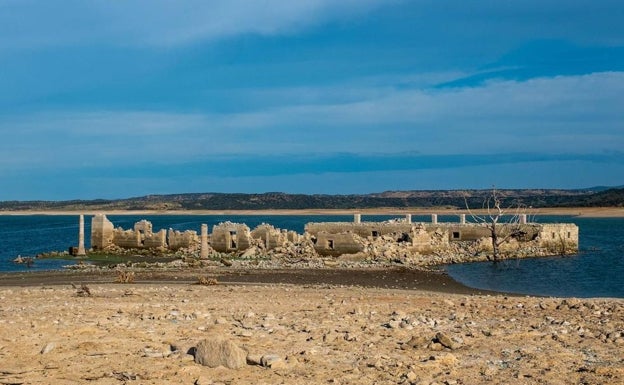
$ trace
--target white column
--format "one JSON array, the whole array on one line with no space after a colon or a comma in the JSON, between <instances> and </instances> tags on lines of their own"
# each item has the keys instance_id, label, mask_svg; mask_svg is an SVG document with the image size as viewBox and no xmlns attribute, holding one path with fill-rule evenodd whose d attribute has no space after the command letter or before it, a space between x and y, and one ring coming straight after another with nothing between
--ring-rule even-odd
<instances>
[{"instance_id":1,"label":"white column","mask_svg":"<svg viewBox=\"0 0 624 385\"><path fill-rule=\"evenodd\" d=\"M84 245L84 215L81 214L79 217L79 232L78 247L77 256L82 256L86 255L86 253Z\"/></svg>"},{"instance_id":2,"label":"white column","mask_svg":"<svg viewBox=\"0 0 624 385\"><path fill-rule=\"evenodd\" d=\"M361 223L361 214L357 213L359 214L354 214L354 223L358 223L357 224Z\"/></svg>"},{"instance_id":3,"label":"white column","mask_svg":"<svg viewBox=\"0 0 624 385\"><path fill-rule=\"evenodd\" d=\"M466 222L466 214L462 214L458 215L460 216L460 224L465 224Z\"/></svg>"},{"instance_id":4,"label":"white column","mask_svg":"<svg viewBox=\"0 0 624 385\"><path fill-rule=\"evenodd\" d=\"M202 224L201 227L201 237L200 256L203 260L204 259L208 258L208 228L207 224Z\"/></svg>"},{"instance_id":5,"label":"white column","mask_svg":"<svg viewBox=\"0 0 624 385\"><path fill-rule=\"evenodd\" d=\"M438 218L437 214L431 214L431 220L432 224L437 224L438 222Z\"/></svg>"},{"instance_id":6,"label":"white column","mask_svg":"<svg viewBox=\"0 0 624 385\"><path fill-rule=\"evenodd\" d=\"M406 214L405 219L408 224L411 224L412 222L412 215L410 214Z\"/></svg>"}]
</instances>

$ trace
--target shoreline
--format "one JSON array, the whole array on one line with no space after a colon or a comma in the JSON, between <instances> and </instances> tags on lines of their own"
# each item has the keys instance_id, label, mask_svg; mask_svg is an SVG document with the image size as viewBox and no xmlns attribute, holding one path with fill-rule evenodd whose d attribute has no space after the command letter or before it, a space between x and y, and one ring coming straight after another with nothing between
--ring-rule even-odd
<instances>
[{"instance_id":1,"label":"shoreline","mask_svg":"<svg viewBox=\"0 0 624 385\"><path fill-rule=\"evenodd\" d=\"M356 213L364 215L403 215L407 214L420 215L438 214L443 215L456 215L469 213L464 209L452 209L440 207L442 208L380 208L358 209L281 209L259 210L34 210L0 211L0 215L14 216L25 215L92 215L102 213L109 215L216 215L229 215L270 215L352 215ZM607 218L624 218L624 207L579 207L561 208L552 207L532 209L527 215L560 215L580 217ZM480 214L483 210L472 210L476 214Z\"/></svg>"},{"instance_id":2,"label":"shoreline","mask_svg":"<svg viewBox=\"0 0 624 385\"><path fill-rule=\"evenodd\" d=\"M174 284L192 285L197 283L199 277L216 278L219 285L235 286L240 285L273 285L278 284L299 286L322 285L389 289L452 294L475 295L492 295L523 296L519 294L507 293L472 288L455 280L443 271L407 269L403 268L375 268L367 269L345 268L312 269L294 268L262 269L234 269L230 268L194 269L189 268L176 270L142 269L128 270L135 272L134 285L159 284L167 285ZM15 272L0 272L0 287L25 287L52 286L78 284L116 284L116 270L108 269L97 269L88 271L62 270Z\"/></svg>"}]
</instances>

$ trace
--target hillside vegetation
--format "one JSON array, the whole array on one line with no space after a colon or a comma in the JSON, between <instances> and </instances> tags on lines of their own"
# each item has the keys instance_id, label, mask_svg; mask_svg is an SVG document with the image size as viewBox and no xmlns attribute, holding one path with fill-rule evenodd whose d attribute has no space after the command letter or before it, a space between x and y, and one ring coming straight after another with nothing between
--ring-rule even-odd
<instances>
[{"instance_id":1,"label":"hillside vegetation","mask_svg":"<svg viewBox=\"0 0 624 385\"><path fill-rule=\"evenodd\" d=\"M420 190L416 191L390 191L379 193L356 195L320 195L290 194L275 192L256 194L228 193L197 193L157 195L111 200L25 201L0 201L0 211L39 210L43 211L50 210L256 210L279 209L355 209L378 208L430 208L434 207L455 208L464 208L467 202L470 207L477 208L482 206L491 190ZM553 190L543 189L498 190L506 206L545 207L624 207L624 188L614 188L606 189L596 188L579 190Z\"/></svg>"}]
</instances>

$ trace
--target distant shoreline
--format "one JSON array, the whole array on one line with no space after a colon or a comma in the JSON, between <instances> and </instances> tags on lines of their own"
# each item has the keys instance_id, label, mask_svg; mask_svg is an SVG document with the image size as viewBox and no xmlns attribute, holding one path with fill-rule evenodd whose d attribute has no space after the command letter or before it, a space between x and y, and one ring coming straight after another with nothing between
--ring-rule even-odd
<instances>
[{"instance_id":1,"label":"distant shoreline","mask_svg":"<svg viewBox=\"0 0 624 385\"><path fill-rule=\"evenodd\" d=\"M464 210L441 208L372 208L370 209L281 209L259 210L140 210L38 210L0 211L0 215L77 215L81 214L90 215L101 213L109 215L233 215L350 215L357 213L364 215L395 215L402 216L407 214L418 215L428 215L432 214L447 215L457 215L468 212ZM624 218L624 208L610 207L574 207L572 208L543 208L531 209L527 210L527 215L563 215L581 217L610 218ZM481 210L474 210L476 214Z\"/></svg>"}]
</instances>

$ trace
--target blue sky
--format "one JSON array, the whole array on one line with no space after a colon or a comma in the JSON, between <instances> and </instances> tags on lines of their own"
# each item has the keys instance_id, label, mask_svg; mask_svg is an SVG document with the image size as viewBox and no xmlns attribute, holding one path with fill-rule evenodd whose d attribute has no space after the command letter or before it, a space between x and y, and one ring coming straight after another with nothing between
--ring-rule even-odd
<instances>
[{"instance_id":1,"label":"blue sky","mask_svg":"<svg viewBox=\"0 0 624 385\"><path fill-rule=\"evenodd\" d=\"M191 192L369 193L390 190L484 188L575 188L624 184L624 11L623 1L351 0L176 1L154 0L0 0L0 200L121 198L140 195Z\"/></svg>"}]
</instances>

